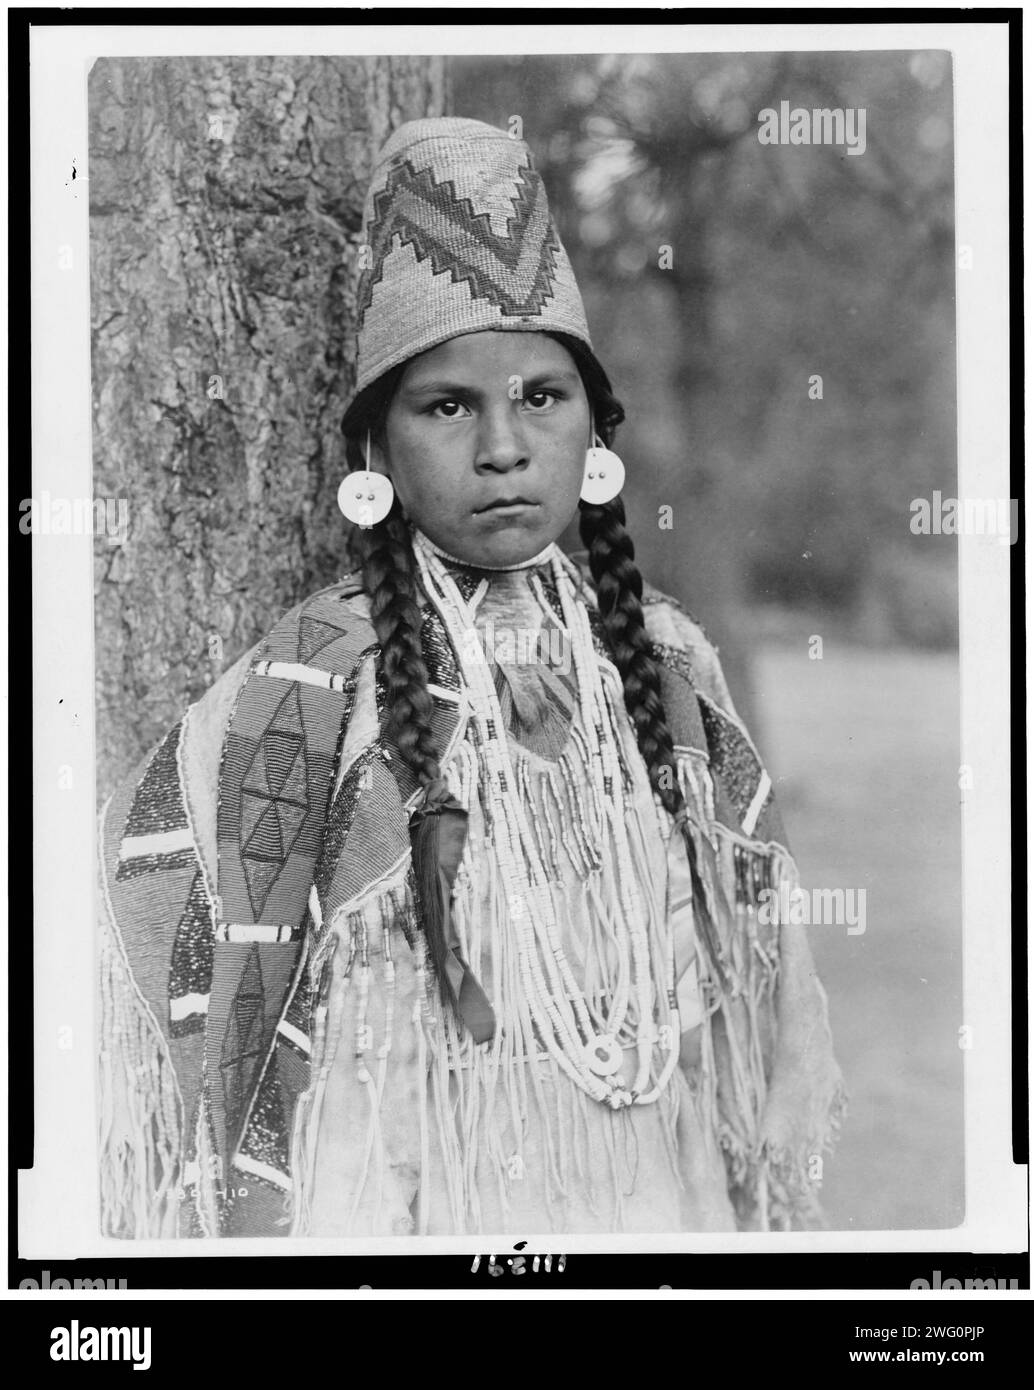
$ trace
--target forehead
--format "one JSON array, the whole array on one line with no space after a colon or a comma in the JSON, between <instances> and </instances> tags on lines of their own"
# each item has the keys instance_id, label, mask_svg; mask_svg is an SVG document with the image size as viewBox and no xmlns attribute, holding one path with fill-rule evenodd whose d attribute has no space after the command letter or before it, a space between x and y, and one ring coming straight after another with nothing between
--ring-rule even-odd
<instances>
[{"instance_id":1,"label":"forehead","mask_svg":"<svg viewBox=\"0 0 1034 1390\"><path fill-rule=\"evenodd\" d=\"M486 330L448 340L411 361L403 374L402 383L407 386L417 385L421 381L446 375L452 380L465 379L473 384L503 374L524 376L543 371L576 371L574 361L563 346L544 333L527 331L498 331Z\"/></svg>"}]
</instances>

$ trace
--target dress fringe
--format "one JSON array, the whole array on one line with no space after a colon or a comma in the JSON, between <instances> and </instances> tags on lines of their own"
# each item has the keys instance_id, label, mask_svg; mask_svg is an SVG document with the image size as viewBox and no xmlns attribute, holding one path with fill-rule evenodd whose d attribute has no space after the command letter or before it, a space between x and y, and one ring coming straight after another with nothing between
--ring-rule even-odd
<instances>
[{"instance_id":1,"label":"dress fringe","mask_svg":"<svg viewBox=\"0 0 1034 1390\"><path fill-rule=\"evenodd\" d=\"M760 892L773 889L769 901L782 902L784 885L790 896L800 883L795 863L783 845L759 843L719 827L715 843L720 889L729 907L723 941L732 987L723 992L704 966L703 989L706 1003L701 1042L701 1092L706 1118L705 1128L717 1136L725 1157L731 1193L741 1226L760 1230L810 1228L824 1223L818 1199L822 1165L814 1161L834 1146L848 1098L838 1074L815 1076L811 1132L799 1134L793 1147L773 1142L767 1135L772 1116L769 1090L776 1049L781 968L778 917L762 925L756 909Z\"/></svg>"},{"instance_id":2,"label":"dress fringe","mask_svg":"<svg viewBox=\"0 0 1034 1390\"><path fill-rule=\"evenodd\" d=\"M178 1235L179 1187L182 1177L183 1129L182 1101L169 1051L157 1021L134 981L117 934L104 871L101 881L105 900L100 933L100 1000L101 1004L99 1070L100 1122L99 1146L101 1226L103 1235L124 1238L169 1238ZM102 812L100 841L103 845L104 816Z\"/></svg>"},{"instance_id":3,"label":"dress fringe","mask_svg":"<svg viewBox=\"0 0 1034 1390\"><path fill-rule=\"evenodd\" d=\"M321 1102L335 1055L350 1042L341 1033L346 988L358 999L354 1045L356 1073L366 1099L361 1171L350 1202L353 1218L370 1192L377 1230L388 1156L385 1151L381 1108L395 1029L415 1028L419 1089L420 1169L414 1215L417 1232L426 1233L433 1222L428 1182L433 1136L443 1181L442 1199L455 1232L481 1229L483 1184L496 1193L504 1217L515 1185L528 1177L525 1141L535 1119L544 1146L542 1179L552 1219L561 1230L565 1200L574 1190L594 1208L612 1201L614 1229L620 1231L623 1189L620 1129L607 1141L609 1175L595 1186L582 1156L589 1098L563 1082L533 1023L504 895L489 869L493 828L481 811L476 750L461 742L445 772L450 791L470 815L470 834L454 887L453 913L460 951L491 997L499 1025L491 1041L478 1046L443 1007L429 977L421 932L414 933L418 998L412 1009L395 1018L392 931L413 921L413 887L408 880L372 897L331 923L340 965L332 973L327 950L322 953L313 1027L313 1081L297 1107L291 1166L295 1191L293 1235L308 1234ZM780 977L779 923L759 923L756 904L762 888L797 887L795 863L782 845L755 841L715 825L709 773L690 756L679 756L678 772L719 925L719 948L728 987L724 989L698 937L696 955L700 995L700 1063L691 1091L707 1143L718 1144L739 1223L746 1228L781 1229L820 1221L814 1158L832 1146L845 1101L841 1086L811 1112L826 1119L791 1147L771 1140L766 1129ZM555 776L537 781L524 764L516 772L523 793L536 788L550 892L563 895L563 910L586 946L584 994L602 1032L629 994L629 979L608 967L628 953L613 949L624 931L620 886L602 808L577 801L577 754ZM630 808L625 814L628 850L648 918L655 979L667 978L674 915L648 868L646 837L655 832ZM665 1150L683 1188L677 1136L678 1091L660 1088ZM376 974L385 1004L384 1024L376 1038L365 1008ZM618 1039L625 1044L639 1029L632 1002ZM654 1040L664 1026L655 1000ZM656 1060L650 1068L651 1087L661 1081ZM682 844L669 854L685 859Z\"/></svg>"},{"instance_id":4,"label":"dress fringe","mask_svg":"<svg viewBox=\"0 0 1034 1390\"><path fill-rule=\"evenodd\" d=\"M314 1000L311 1030L312 1063L310 1085L297 1101L291 1139L292 1192L288 1204L291 1236L310 1234L319 1124L329 1077L340 1047L345 1044L344 1025L348 991L354 990L359 1000L351 1043L357 1078L366 1100L366 1124L361 1167L352 1196L350 1222L354 1220L372 1178L375 1185L374 1226L378 1225L384 1200L386 1158L381 1112L396 1028L401 1021L396 1017L393 930L408 935L414 908L411 885L407 877L358 905L340 910L332 921L315 960L311 978ZM382 978L379 996L384 1002L384 1023L378 1039L367 1014L376 969Z\"/></svg>"}]
</instances>

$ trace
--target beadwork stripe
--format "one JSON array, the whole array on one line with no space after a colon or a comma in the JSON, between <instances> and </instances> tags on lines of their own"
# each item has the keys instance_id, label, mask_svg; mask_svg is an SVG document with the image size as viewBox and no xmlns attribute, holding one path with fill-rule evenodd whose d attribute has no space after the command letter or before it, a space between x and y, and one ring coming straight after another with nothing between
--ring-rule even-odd
<instances>
[{"instance_id":1,"label":"beadwork stripe","mask_svg":"<svg viewBox=\"0 0 1034 1390\"><path fill-rule=\"evenodd\" d=\"M347 677L304 664L273 661L259 661L253 668L254 674L310 685L343 693L347 682Z\"/></svg>"},{"instance_id":2,"label":"beadwork stripe","mask_svg":"<svg viewBox=\"0 0 1034 1390\"><path fill-rule=\"evenodd\" d=\"M122 840L120 848L120 859L124 860L133 858L174 853L184 850L192 850L194 845L193 837L188 826L179 829L139 836L127 837Z\"/></svg>"},{"instance_id":3,"label":"beadwork stripe","mask_svg":"<svg viewBox=\"0 0 1034 1390\"><path fill-rule=\"evenodd\" d=\"M216 929L216 942L241 944L258 943L279 943L290 942L300 939L302 929L284 924L235 924L219 922Z\"/></svg>"},{"instance_id":4,"label":"beadwork stripe","mask_svg":"<svg viewBox=\"0 0 1034 1390\"><path fill-rule=\"evenodd\" d=\"M292 1186L291 1180L289 1176L266 1163L243 1154L237 1154L233 1160L232 1166L239 1171L247 1172L264 1179L284 1190L290 1190Z\"/></svg>"},{"instance_id":5,"label":"beadwork stripe","mask_svg":"<svg viewBox=\"0 0 1034 1390\"><path fill-rule=\"evenodd\" d=\"M772 788L771 780L767 771L762 770L761 779L749 808L742 822L742 829L747 834L751 834L755 828L759 814Z\"/></svg>"},{"instance_id":6,"label":"beadwork stripe","mask_svg":"<svg viewBox=\"0 0 1034 1390\"><path fill-rule=\"evenodd\" d=\"M307 1055L311 1053L311 1046L309 1038L296 1026L283 1019L278 1024L278 1031L282 1036Z\"/></svg>"},{"instance_id":7,"label":"beadwork stripe","mask_svg":"<svg viewBox=\"0 0 1034 1390\"><path fill-rule=\"evenodd\" d=\"M428 693L434 697L451 704L461 705L464 701L465 697L462 691L457 689L451 689L429 682L427 686Z\"/></svg>"},{"instance_id":8,"label":"beadwork stripe","mask_svg":"<svg viewBox=\"0 0 1034 1390\"><path fill-rule=\"evenodd\" d=\"M180 1021L194 1015L207 1014L211 995L194 993L177 997L170 997L169 1005L170 1019L174 1021Z\"/></svg>"}]
</instances>

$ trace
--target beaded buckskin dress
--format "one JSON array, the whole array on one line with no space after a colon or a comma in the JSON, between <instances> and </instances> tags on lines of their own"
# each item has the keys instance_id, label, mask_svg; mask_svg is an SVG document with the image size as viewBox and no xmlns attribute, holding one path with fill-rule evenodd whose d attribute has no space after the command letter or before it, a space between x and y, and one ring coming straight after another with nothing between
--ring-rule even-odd
<instances>
[{"instance_id":1,"label":"beaded buckskin dress","mask_svg":"<svg viewBox=\"0 0 1034 1390\"><path fill-rule=\"evenodd\" d=\"M768 777L729 699L713 647L674 602L648 588L643 606L693 839L718 935L707 940L694 912L685 844L651 792L585 574L554 546L530 568L491 576L444 559L414 535L426 603L421 633L443 770L470 823L452 894L456 955L492 1005L493 1035L478 1042L443 1002L426 960L413 874L410 817L422 791L388 738L367 596L352 576L295 607L199 700L108 802L101 820L101 1201L105 1233L124 1236L518 1234L789 1229L818 1221L814 1160L832 1140L844 1099L821 990L801 927L760 924L759 891L796 880Z\"/></svg>"},{"instance_id":2,"label":"beaded buckskin dress","mask_svg":"<svg viewBox=\"0 0 1034 1390\"><path fill-rule=\"evenodd\" d=\"M453 899L464 956L492 1000L500 1026L492 1043L476 1047L438 1007L393 1013L391 1057L375 1080L361 1057L362 1082L351 1043L357 1029L370 1028L374 1044L387 1033L386 997L348 989L357 958L353 942L340 941L334 961L325 1090L321 1097L313 1201L305 1223L313 1235L385 1232L661 1232L736 1228L720 1148L703 1127L684 1072L668 1064L681 1042L670 1021L656 1028L658 1055L650 1103L613 1108L574 1084L530 1022L514 915L503 903L491 826L480 792L477 729L472 721L447 770L470 815L470 832ZM691 913L677 909L690 895L685 847L658 810L623 707L619 676L609 662L594 653L616 739L615 791L632 843L619 845L601 813L569 635L545 595L553 580L549 566L491 574L453 565L450 574L466 604L504 721L508 767L556 908L559 945L597 1037L616 1040L615 1071L632 1087L639 1067L631 940L621 908L635 914L651 949L648 1016L674 981L683 1032L697 1028L702 1012ZM373 1139L355 1124L372 1085L380 1098L379 1134ZM400 1106L383 1103L411 1068L425 1093ZM396 998L424 997L395 963L393 983ZM381 943L369 944L372 981L386 979ZM631 1005L620 1025L616 1021L623 997Z\"/></svg>"}]
</instances>

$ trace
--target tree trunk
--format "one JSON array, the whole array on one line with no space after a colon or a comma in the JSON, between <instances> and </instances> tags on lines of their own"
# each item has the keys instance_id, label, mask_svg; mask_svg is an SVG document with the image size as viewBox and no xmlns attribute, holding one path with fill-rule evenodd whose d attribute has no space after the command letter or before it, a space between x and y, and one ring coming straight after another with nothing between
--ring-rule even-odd
<instances>
[{"instance_id":1,"label":"tree trunk","mask_svg":"<svg viewBox=\"0 0 1034 1390\"><path fill-rule=\"evenodd\" d=\"M98 538L95 570L98 792L102 797L213 680L260 636L282 610L344 572L346 528L334 496L345 467L340 422L351 393L356 269L363 199L374 155L392 129L407 119L443 114L447 98L443 59L270 57L99 60L90 74L91 289L95 496L126 500L128 527L124 545Z\"/></svg>"}]
</instances>

